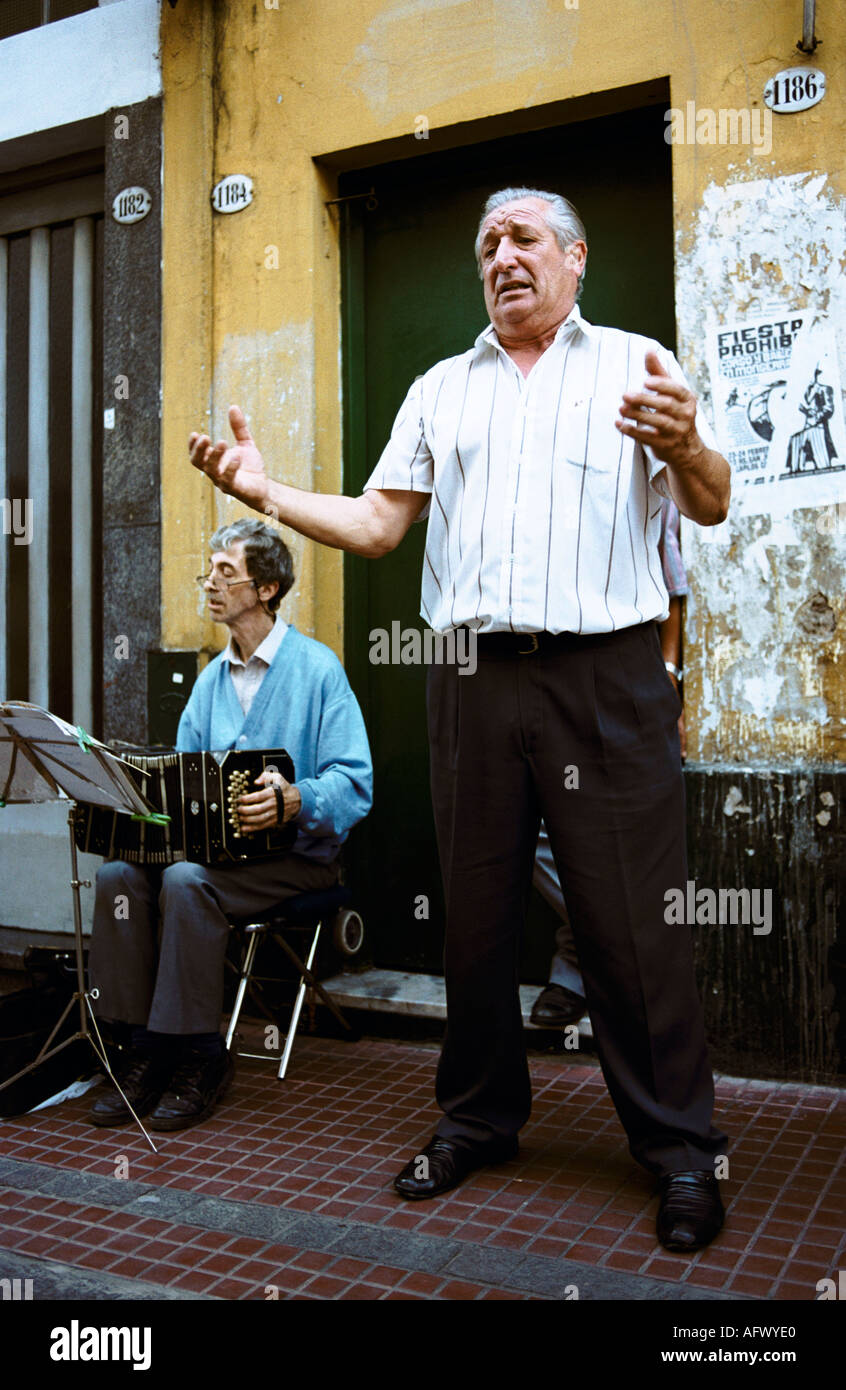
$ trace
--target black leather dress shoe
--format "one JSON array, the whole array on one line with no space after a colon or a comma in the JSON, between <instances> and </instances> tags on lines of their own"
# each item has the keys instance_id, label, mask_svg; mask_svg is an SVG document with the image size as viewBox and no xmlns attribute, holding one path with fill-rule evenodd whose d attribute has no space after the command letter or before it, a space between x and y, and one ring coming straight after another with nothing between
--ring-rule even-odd
<instances>
[{"instance_id":1,"label":"black leather dress shoe","mask_svg":"<svg viewBox=\"0 0 846 1390\"><path fill-rule=\"evenodd\" d=\"M668 1249L685 1253L692 1252L710 1243L721 1229L724 1221L724 1211L717 1180L713 1174L705 1171L683 1171L663 1175L659 1184L660 1202L656 1228L659 1240Z\"/></svg>"},{"instance_id":2,"label":"black leather dress shoe","mask_svg":"<svg viewBox=\"0 0 846 1390\"><path fill-rule=\"evenodd\" d=\"M117 1074L121 1087L139 1119L149 1113L158 1103L170 1080L175 1064L173 1058L163 1059L154 1052L138 1051L130 1055L124 1067ZM87 1116L92 1124L103 1127L124 1125L133 1122L133 1116L120 1093L111 1080L107 1079L107 1089L96 1099Z\"/></svg>"},{"instance_id":3,"label":"black leather dress shoe","mask_svg":"<svg viewBox=\"0 0 846 1390\"><path fill-rule=\"evenodd\" d=\"M210 1058L188 1054L180 1063L172 1075L169 1085L149 1119L149 1128L158 1131L174 1131L190 1127L207 1119L230 1085L234 1075L234 1060L227 1050L221 1056Z\"/></svg>"},{"instance_id":4,"label":"black leather dress shoe","mask_svg":"<svg viewBox=\"0 0 846 1390\"><path fill-rule=\"evenodd\" d=\"M394 1181L394 1188L402 1197L413 1200L427 1199L444 1193L459 1185L469 1173L482 1166L504 1162L515 1156L518 1150L518 1139L467 1147L460 1146L452 1141L435 1136L403 1169Z\"/></svg>"},{"instance_id":5,"label":"black leather dress shoe","mask_svg":"<svg viewBox=\"0 0 846 1390\"><path fill-rule=\"evenodd\" d=\"M542 1027L563 1027L578 1022L587 1011L587 1003L585 998L562 986L552 983L542 990L535 1001L530 1017L533 1024Z\"/></svg>"}]
</instances>

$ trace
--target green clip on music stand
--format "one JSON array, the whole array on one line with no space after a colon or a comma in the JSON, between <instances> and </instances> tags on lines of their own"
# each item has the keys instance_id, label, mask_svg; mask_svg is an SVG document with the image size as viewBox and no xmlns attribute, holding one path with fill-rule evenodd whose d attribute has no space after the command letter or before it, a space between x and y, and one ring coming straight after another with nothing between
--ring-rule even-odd
<instances>
[{"instance_id":1,"label":"green clip on music stand","mask_svg":"<svg viewBox=\"0 0 846 1390\"><path fill-rule=\"evenodd\" d=\"M14 1076L0 1084L1 1091L81 1037L87 1039L121 1094L154 1151L156 1147L127 1100L111 1069L90 1003L98 991L86 992L83 952L80 886L90 886L90 881L79 879L76 845L73 830L76 804L91 804L156 822L162 818L141 794L119 760L105 745L41 707L23 702L0 702L0 807L13 804L30 804L61 800L69 801L68 818L77 984L75 991L37 1057ZM79 1030L52 1048L51 1044L75 1004L79 1009ZM89 1027L89 1013L97 1041Z\"/></svg>"}]
</instances>

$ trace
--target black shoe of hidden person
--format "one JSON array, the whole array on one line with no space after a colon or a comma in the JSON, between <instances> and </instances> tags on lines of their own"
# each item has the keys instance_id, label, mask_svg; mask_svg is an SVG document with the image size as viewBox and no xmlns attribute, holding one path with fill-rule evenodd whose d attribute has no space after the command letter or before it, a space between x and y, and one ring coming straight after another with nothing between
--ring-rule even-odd
<instances>
[{"instance_id":1,"label":"black shoe of hidden person","mask_svg":"<svg viewBox=\"0 0 846 1390\"><path fill-rule=\"evenodd\" d=\"M141 1118L154 1109L167 1087L175 1066L173 1057L163 1058L153 1051L136 1050L130 1054L124 1067L116 1072L121 1087L137 1116ZM113 1081L107 1077L104 1090L93 1103L88 1115L90 1123L101 1127L125 1125L133 1122L133 1115Z\"/></svg>"},{"instance_id":2,"label":"black shoe of hidden person","mask_svg":"<svg viewBox=\"0 0 846 1390\"><path fill-rule=\"evenodd\" d=\"M710 1243L723 1227L724 1211L717 1180L712 1173L705 1171L682 1171L663 1175L659 1183L660 1202L656 1228L659 1241L669 1250L684 1253L690 1253Z\"/></svg>"},{"instance_id":3,"label":"black shoe of hidden person","mask_svg":"<svg viewBox=\"0 0 846 1390\"><path fill-rule=\"evenodd\" d=\"M469 1173L482 1166L504 1162L515 1156L518 1150L517 1138L468 1147L462 1146L436 1135L402 1170L394 1181L394 1187L400 1196L413 1200L427 1199L444 1193L459 1185Z\"/></svg>"},{"instance_id":4,"label":"black shoe of hidden person","mask_svg":"<svg viewBox=\"0 0 846 1390\"><path fill-rule=\"evenodd\" d=\"M531 1012L530 1019L533 1024L540 1027L564 1027L575 1023L587 1013L587 1002L585 998L566 988L551 982L541 992L536 999Z\"/></svg>"},{"instance_id":5,"label":"black shoe of hidden person","mask_svg":"<svg viewBox=\"0 0 846 1390\"><path fill-rule=\"evenodd\" d=\"M228 1050L212 1058L186 1053L174 1072L167 1088L149 1119L149 1127L156 1131L174 1131L190 1127L207 1119L227 1090L234 1076L234 1061Z\"/></svg>"}]
</instances>

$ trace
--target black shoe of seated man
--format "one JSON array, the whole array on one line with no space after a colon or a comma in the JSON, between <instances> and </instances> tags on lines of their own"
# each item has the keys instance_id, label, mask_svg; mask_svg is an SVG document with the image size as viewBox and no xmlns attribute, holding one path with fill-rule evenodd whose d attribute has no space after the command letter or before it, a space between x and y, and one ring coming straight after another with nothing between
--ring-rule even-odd
<instances>
[{"instance_id":1,"label":"black shoe of seated man","mask_svg":"<svg viewBox=\"0 0 846 1390\"><path fill-rule=\"evenodd\" d=\"M229 1087L234 1075L234 1061L230 1053L224 1050L220 1055L212 1057L186 1053L174 1071L167 1088L149 1119L149 1128L158 1131L174 1131L190 1127L207 1119Z\"/></svg>"},{"instance_id":2,"label":"black shoe of seated man","mask_svg":"<svg viewBox=\"0 0 846 1390\"><path fill-rule=\"evenodd\" d=\"M717 1180L712 1173L705 1171L683 1171L663 1175L659 1184L660 1202L656 1228L659 1241L669 1250L685 1253L690 1253L710 1243L723 1227L724 1211Z\"/></svg>"},{"instance_id":3,"label":"black shoe of seated man","mask_svg":"<svg viewBox=\"0 0 846 1390\"><path fill-rule=\"evenodd\" d=\"M535 1001L530 1017L533 1024L540 1027L564 1027L575 1023L584 1016L587 1010L587 1003L585 998L566 988L551 982L541 992Z\"/></svg>"},{"instance_id":4,"label":"black shoe of seated man","mask_svg":"<svg viewBox=\"0 0 846 1390\"><path fill-rule=\"evenodd\" d=\"M157 1052L138 1049L130 1053L125 1065L116 1072L120 1085L137 1116L142 1118L155 1108L168 1085L175 1067L173 1056L163 1056ZM94 1102L88 1116L90 1122L101 1127L116 1126L132 1123L134 1118L111 1078L107 1077L104 1091Z\"/></svg>"},{"instance_id":5,"label":"black shoe of seated man","mask_svg":"<svg viewBox=\"0 0 846 1390\"><path fill-rule=\"evenodd\" d=\"M464 1147L436 1135L403 1169L394 1181L394 1187L401 1197L413 1200L427 1199L444 1193L459 1185L469 1173L482 1166L504 1162L515 1156L518 1150L517 1138L468 1147Z\"/></svg>"}]
</instances>

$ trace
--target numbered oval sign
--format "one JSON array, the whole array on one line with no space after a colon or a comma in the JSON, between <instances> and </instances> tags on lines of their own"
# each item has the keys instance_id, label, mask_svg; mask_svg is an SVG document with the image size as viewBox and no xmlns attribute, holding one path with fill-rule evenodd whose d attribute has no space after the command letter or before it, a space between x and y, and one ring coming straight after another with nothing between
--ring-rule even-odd
<instances>
[{"instance_id":1,"label":"numbered oval sign","mask_svg":"<svg viewBox=\"0 0 846 1390\"><path fill-rule=\"evenodd\" d=\"M238 212L249 206L253 199L253 182L248 176L239 174L232 174L220 180L213 190L211 199L214 209L221 213L233 213Z\"/></svg>"},{"instance_id":2,"label":"numbered oval sign","mask_svg":"<svg viewBox=\"0 0 846 1390\"><path fill-rule=\"evenodd\" d=\"M805 67L798 67L781 71L767 81L764 91L764 101L766 106L778 113L791 113L803 111L817 104L825 95L825 75L821 70Z\"/></svg>"},{"instance_id":3,"label":"numbered oval sign","mask_svg":"<svg viewBox=\"0 0 846 1390\"><path fill-rule=\"evenodd\" d=\"M139 186L134 186L123 189L115 196L112 207L113 217L118 223L125 224L135 223L146 217L152 206L152 197L148 190Z\"/></svg>"}]
</instances>

